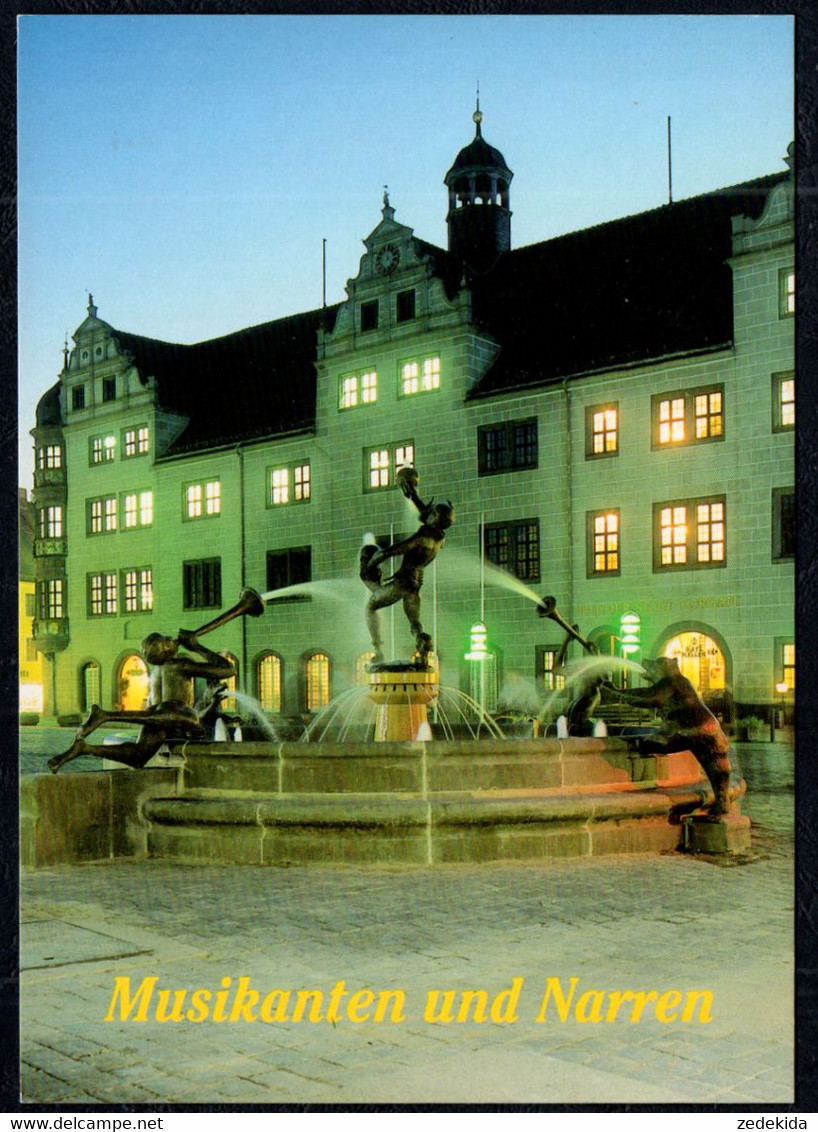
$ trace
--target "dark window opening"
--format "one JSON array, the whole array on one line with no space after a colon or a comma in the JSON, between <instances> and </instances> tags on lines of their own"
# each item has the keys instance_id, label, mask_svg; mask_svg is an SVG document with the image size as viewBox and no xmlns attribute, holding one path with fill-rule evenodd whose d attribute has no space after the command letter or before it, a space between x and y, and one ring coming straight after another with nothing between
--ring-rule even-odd
<instances>
[{"instance_id":1,"label":"dark window opening","mask_svg":"<svg viewBox=\"0 0 818 1132\"><path fill-rule=\"evenodd\" d=\"M109 378L104 378L102 382L102 398L103 402L109 402L115 400L116 396L116 377L111 377Z\"/></svg>"},{"instance_id":2,"label":"dark window opening","mask_svg":"<svg viewBox=\"0 0 818 1132\"><path fill-rule=\"evenodd\" d=\"M416 314L415 297L415 289L398 292L396 310L398 323L409 321L414 319Z\"/></svg>"},{"instance_id":3,"label":"dark window opening","mask_svg":"<svg viewBox=\"0 0 818 1132\"><path fill-rule=\"evenodd\" d=\"M478 428L478 469L480 476L501 472L536 468L538 463L538 436L536 419L525 420Z\"/></svg>"},{"instance_id":4,"label":"dark window opening","mask_svg":"<svg viewBox=\"0 0 818 1132\"><path fill-rule=\"evenodd\" d=\"M221 562L218 558L183 563L183 572L184 609L188 609L220 607L221 603Z\"/></svg>"},{"instance_id":5,"label":"dark window opening","mask_svg":"<svg viewBox=\"0 0 818 1132\"><path fill-rule=\"evenodd\" d=\"M311 546L275 551L268 551L266 557L266 574L268 591L274 591L302 585L311 581ZM270 596L267 601L298 601L311 600L310 595L302 592L284 593L281 597Z\"/></svg>"},{"instance_id":6,"label":"dark window opening","mask_svg":"<svg viewBox=\"0 0 818 1132\"><path fill-rule=\"evenodd\" d=\"M361 331L364 332L377 329L378 325L378 309L379 305L377 300L361 304Z\"/></svg>"}]
</instances>

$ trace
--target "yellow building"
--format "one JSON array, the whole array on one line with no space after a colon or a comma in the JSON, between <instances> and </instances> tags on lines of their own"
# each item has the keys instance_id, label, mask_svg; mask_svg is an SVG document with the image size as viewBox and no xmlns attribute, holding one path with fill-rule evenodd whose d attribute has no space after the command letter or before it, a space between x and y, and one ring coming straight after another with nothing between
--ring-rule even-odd
<instances>
[{"instance_id":1,"label":"yellow building","mask_svg":"<svg viewBox=\"0 0 818 1132\"><path fill-rule=\"evenodd\" d=\"M19 526L19 596L18 603L19 711L24 712L43 712L43 668L41 655L36 648L33 629L35 610L35 578L34 555L35 520L33 503L28 500L26 490L21 488L18 494Z\"/></svg>"}]
</instances>

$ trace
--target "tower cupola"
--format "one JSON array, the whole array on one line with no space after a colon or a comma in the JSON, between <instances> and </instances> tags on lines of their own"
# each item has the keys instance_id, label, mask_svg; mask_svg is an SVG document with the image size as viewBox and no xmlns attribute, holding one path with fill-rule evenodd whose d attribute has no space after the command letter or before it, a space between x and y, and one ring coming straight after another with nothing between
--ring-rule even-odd
<instances>
[{"instance_id":1,"label":"tower cupola","mask_svg":"<svg viewBox=\"0 0 818 1132\"><path fill-rule=\"evenodd\" d=\"M474 118L475 136L471 143L460 151L444 179L449 195L449 209L447 217L449 251L461 258L475 271L482 272L491 267L500 254L511 248L511 216L509 186L513 175L500 151L489 145L482 136L482 119L478 95Z\"/></svg>"}]
</instances>

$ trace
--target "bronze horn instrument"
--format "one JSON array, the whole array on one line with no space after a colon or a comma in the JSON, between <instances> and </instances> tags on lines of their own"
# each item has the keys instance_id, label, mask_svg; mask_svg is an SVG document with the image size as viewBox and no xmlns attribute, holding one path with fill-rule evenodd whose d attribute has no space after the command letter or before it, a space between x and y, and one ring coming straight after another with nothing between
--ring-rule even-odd
<instances>
[{"instance_id":1,"label":"bronze horn instrument","mask_svg":"<svg viewBox=\"0 0 818 1132\"><path fill-rule=\"evenodd\" d=\"M241 591L238 602L230 608L194 631L196 637L206 634L240 616L248 616L259 617L265 612L265 604L259 593L253 589L248 587Z\"/></svg>"},{"instance_id":2,"label":"bronze horn instrument","mask_svg":"<svg viewBox=\"0 0 818 1132\"><path fill-rule=\"evenodd\" d=\"M597 655L598 651L595 645L580 634L576 626L569 625L558 612L556 608L556 599L552 596L545 596L537 607L537 616L551 618L563 629L570 639L575 639L590 655ZM567 646L567 639L563 651Z\"/></svg>"}]
</instances>

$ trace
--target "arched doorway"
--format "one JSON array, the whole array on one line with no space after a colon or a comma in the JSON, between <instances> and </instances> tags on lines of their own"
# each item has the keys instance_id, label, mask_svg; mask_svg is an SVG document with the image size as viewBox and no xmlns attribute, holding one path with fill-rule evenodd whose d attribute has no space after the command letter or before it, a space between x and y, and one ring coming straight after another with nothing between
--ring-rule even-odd
<instances>
[{"instance_id":1,"label":"arched doorway","mask_svg":"<svg viewBox=\"0 0 818 1132\"><path fill-rule=\"evenodd\" d=\"M88 713L94 704L101 705L101 667L96 661L89 661L81 667L81 704L83 712Z\"/></svg>"},{"instance_id":2,"label":"arched doorway","mask_svg":"<svg viewBox=\"0 0 818 1132\"><path fill-rule=\"evenodd\" d=\"M141 710L148 705L149 688L148 671L144 660L137 654L133 653L125 656L119 665L117 679L117 697L119 706L123 710Z\"/></svg>"},{"instance_id":3,"label":"arched doorway","mask_svg":"<svg viewBox=\"0 0 818 1132\"><path fill-rule=\"evenodd\" d=\"M727 683L727 663L723 650L717 641L701 630L693 629L680 632L669 639L662 650L662 655L677 659L682 674L691 682L703 698L724 693Z\"/></svg>"}]
</instances>

